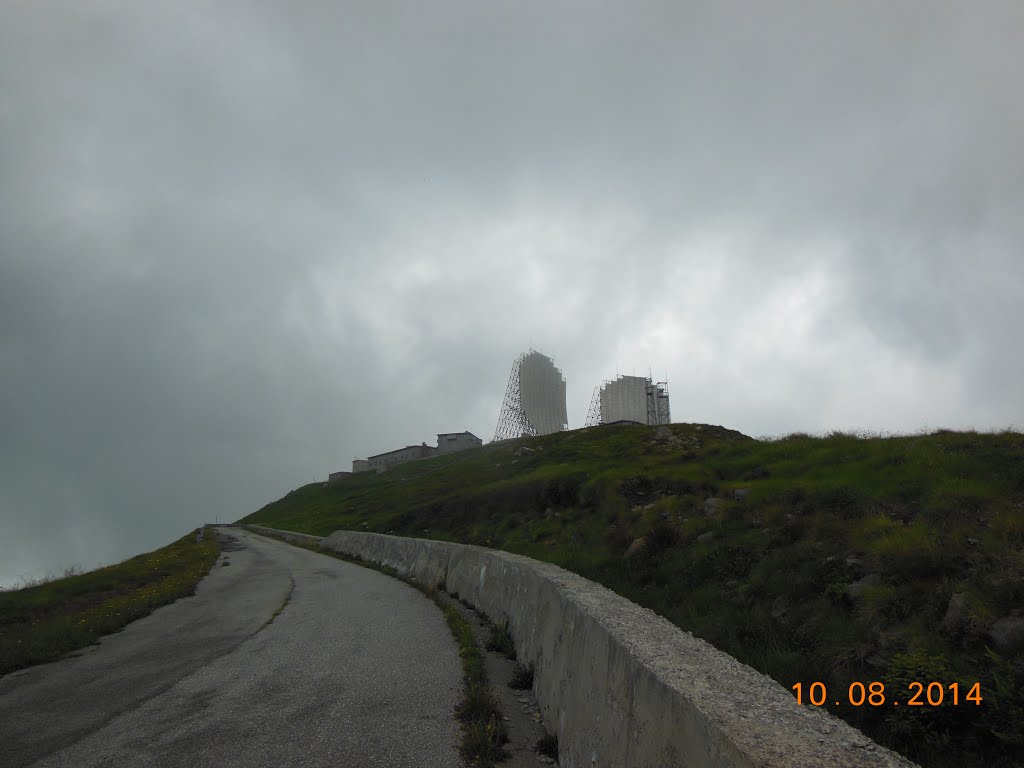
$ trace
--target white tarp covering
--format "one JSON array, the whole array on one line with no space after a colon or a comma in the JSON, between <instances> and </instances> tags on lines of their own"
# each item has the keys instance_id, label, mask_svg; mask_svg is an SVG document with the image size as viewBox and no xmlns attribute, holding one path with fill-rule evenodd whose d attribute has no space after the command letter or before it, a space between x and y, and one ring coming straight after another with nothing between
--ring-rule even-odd
<instances>
[{"instance_id":1,"label":"white tarp covering","mask_svg":"<svg viewBox=\"0 0 1024 768\"><path fill-rule=\"evenodd\" d=\"M554 365L553 360L538 352L532 351L522 358L519 374L521 402L527 418L539 435L550 434L567 428L566 385L561 373Z\"/></svg>"},{"instance_id":2,"label":"white tarp covering","mask_svg":"<svg viewBox=\"0 0 1024 768\"><path fill-rule=\"evenodd\" d=\"M606 424L622 420L634 421L643 424L648 424L648 394L649 380L643 377L629 376L621 376L617 380L609 382L601 389L600 397L601 422Z\"/></svg>"}]
</instances>

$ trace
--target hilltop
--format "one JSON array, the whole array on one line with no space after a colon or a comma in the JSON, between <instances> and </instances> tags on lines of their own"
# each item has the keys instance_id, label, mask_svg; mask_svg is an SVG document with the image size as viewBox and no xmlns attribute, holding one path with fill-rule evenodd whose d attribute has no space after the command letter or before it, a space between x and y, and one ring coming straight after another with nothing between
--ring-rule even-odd
<instances>
[{"instance_id":1,"label":"hilltop","mask_svg":"<svg viewBox=\"0 0 1024 768\"><path fill-rule=\"evenodd\" d=\"M1024 745L1024 434L949 432L888 437L841 434L757 440L717 425L677 424L666 427L614 425L517 440L402 465L382 475L357 475L339 483L306 485L239 521L322 535L344 528L448 540L499 548L555 563L595 580L656 612L789 687L821 681L829 688L829 710L926 767L1019 765ZM944 705L899 708L849 704L850 685L880 681L906 701L914 694L913 682L942 684ZM963 701L975 682L980 682L981 705ZM958 683L959 704L950 705L952 683ZM835 691L841 691L842 706L831 706Z\"/></svg>"}]
</instances>

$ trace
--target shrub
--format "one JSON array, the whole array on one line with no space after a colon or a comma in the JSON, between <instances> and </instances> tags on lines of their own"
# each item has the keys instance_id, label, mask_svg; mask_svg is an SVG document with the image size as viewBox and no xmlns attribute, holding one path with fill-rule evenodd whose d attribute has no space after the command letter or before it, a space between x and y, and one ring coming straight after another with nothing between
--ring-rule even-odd
<instances>
[{"instance_id":1,"label":"shrub","mask_svg":"<svg viewBox=\"0 0 1024 768\"><path fill-rule=\"evenodd\" d=\"M961 707L955 708L947 701L940 706L894 707L885 727L895 742L908 752L924 754L945 749L949 743L951 732L957 724L962 725L971 712L969 708ZM919 648L894 655L885 674L886 698L905 702L917 691L911 688L911 683L920 683L926 687L932 682L939 682L945 686L957 680L945 655L932 655Z\"/></svg>"},{"instance_id":2,"label":"shrub","mask_svg":"<svg viewBox=\"0 0 1024 768\"><path fill-rule=\"evenodd\" d=\"M945 559L945 554L934 531L921 520L905 526L894 526L865 545L864 549L867 554L877 560L887 571L898 576L910 577L930 574L951 564Z\"/></svg>"},{"instance_id":3,"label":"shrub","mask_svg":"<svg viewBox=\"0 0 1024 768\"><path fill-rule=\"evenodd\" d=\"M858 615L864 621L875 628L883 626L898 604L897 587L889 584L879 584L865 589L857 608Z\"/></svg>"},{"instance_id":4,"label":"shrub","mask_svg":"<svg viewBox=\"0 0 1024 768\"><path fill-rule=\"evenodd\" d=\"M467 686L465 698L456 706L456 716L463 722L481 722L486 723L493 713L497 711L497 702L492 692L485 682L476 682Z\"/></svg>"},{"instance_id":5,"label":"shrub","mask_svg":"<svg viewBox=\"0 0 1024 768\"><path fill-rule=\"evenodd\" d=\"M996 739L1010 747L1018 750L1024 748L1024 730L1020 727L1024 720L1024 656L1019 655L1012 659L1005 659L989 649L988 657L992 667L990 674L991 683L985 688L987 699L983 704L984 710L981 717L984 726Z\"/></svg>"},{"instance_id":6,"label":"shrub","mask_svg":"<svg viewBox=\"0 0 1024 768\"><path fill-rule=\"evenodd\" d=\"M506 620L496 624L492 624L490 628L490 634L486 646L487 650L499 652L510 659L514 660L516 656L515 646L509 631L509 626Z\"/></svg>"},{"instance_id":7,"label":"shrub","mask_svg":"<svg viewBox=\"0 0 1024 768\"><path fill-rule=\"evenodd\" d=\"M508 742L507 727L502 719L493 714L485 723L473 723L465 727L464 737L460 751L464 758L472 765L491 765L504 759L506 755L503 745Z\"/></svg>"},{"instance_id":8,"label":"shrub","mask_svg":"<svg viewBox=\"0 0 1024 768\"><path fill-rule=\"evenodd\" d=\"M537 741L536 748L537 752L542 755L557 761L559 755L557 735L547 734Z\"/></svg>"},{"instance_id":9,"label":"shrub","mask_svg":"<svg viewBox=\"0 0 1024 768\"><path fill-rule=\"evenodd\" d=\"M1003 540L1012 545L1018 545L1024 543L1024 510L1019 509L1009 510L996 515L991 522L992 533Z\"/></svg>"},{"instance_id":10,"label":"shrub","mask_svg":"<svg viewBox=\"0 0 1024 768\"><path fill-rule=\"evenodd\" d=\"M823 509L838 515L845 519L852 519L861 513L863 500L860 495L855 489L848 487L839 487L818 492L807 499L807 505L817 509Z\"/></svg>"},{"instance_id":11,"label":"shrub","mask_svg":"<svg viewBox=\"0 0 1024 768\"><path fill-rule=\"evenodd\" d=\"M659 521L650 530L647 535L647 542L646 553L653 555L676 546L680 541L680 535L678 529L673 525L664 521Z\"/></svg>"},{"instance_id":12,"label":"shrub","mask_svg":"<svg viewBox=\"0 0 1024 768\"><path fill-rule=\"evenodd\" d=\"M514 668L513 675L509 683L509 687L516 690L525 690L532 689L534 678L534 668L532 664L525 666L517 662Z\"/></svg>"}]
</instances>

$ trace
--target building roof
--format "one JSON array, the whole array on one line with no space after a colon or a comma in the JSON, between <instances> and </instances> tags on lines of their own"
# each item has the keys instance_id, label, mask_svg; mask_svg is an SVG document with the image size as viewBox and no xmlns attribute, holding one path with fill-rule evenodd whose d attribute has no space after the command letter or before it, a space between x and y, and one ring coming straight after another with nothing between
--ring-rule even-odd
<instances>
[{"instance_id":1,"label":"building roof","mask_svg":"<svg viewBox=\"0 0 1024 768\"><path fill-rule=\"evenodd\" d=\"M367 461L384 457L412 449L419 449L436 450L432 446L428 446L424 443L417 445L408 446L368 457Z\"/></svg>"}]
</instances>

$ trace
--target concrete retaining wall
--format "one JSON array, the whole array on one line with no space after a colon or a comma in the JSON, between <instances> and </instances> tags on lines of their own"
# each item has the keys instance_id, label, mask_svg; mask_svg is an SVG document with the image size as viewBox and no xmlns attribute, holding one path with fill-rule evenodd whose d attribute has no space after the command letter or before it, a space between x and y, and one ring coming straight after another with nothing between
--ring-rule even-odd
<instances>
[{"instance_id":1,"label":"concrete retaining wall","mask_svg":"<svg viewBox=\"0 0 1024 768\"><path fill-rule=\"evenodd\" d=\"M548 730L558 735L561 765L567 768L606 766L657 768L876 768L915 765L880 746L840 720L810 705L800 706L784 687L649 611L596 584L557 567L517 555L473 546L340 530L322 540L321 547L390 567L424 584L438 584L472 603L495 621L508 621L520 661L535 666L534 690ZM821 677L809 669L805 685Z\"/></svg>"},{"instance_id":2,"label":"concrete retaining wall","mask_svg":"<svg viewBox=\"0 0 1024 768\"><path fill-rule=\"evenodd\" d=\"M324 537L322 537L256 526L244 526L258 532L262 532L290 542L312 547L319 548Z\"/></svg>"}]
</instances>

